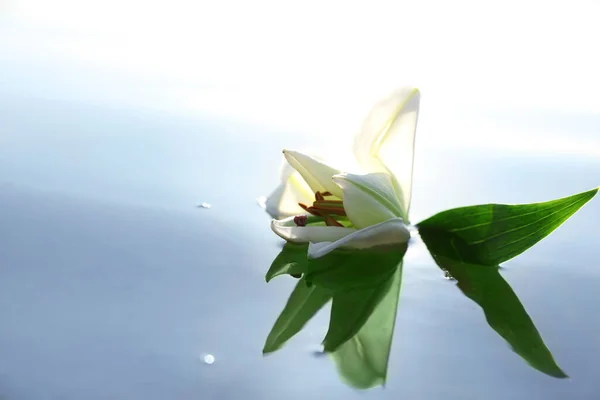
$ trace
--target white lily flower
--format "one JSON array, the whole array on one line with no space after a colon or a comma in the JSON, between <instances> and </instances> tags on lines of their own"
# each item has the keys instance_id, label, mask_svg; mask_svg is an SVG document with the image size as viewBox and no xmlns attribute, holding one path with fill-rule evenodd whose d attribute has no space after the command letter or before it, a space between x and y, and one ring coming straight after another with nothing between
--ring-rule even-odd
<instances>
[{"instance_id":1,"label":"white lily flower","mask_svg":"<svg viewBox=\"0 0 600 400\"><path fill-rule=\"evenodd\" d=\"M377 104L368 115L354 141L354 155L363 175L344 173L321 160L299 152L284 150L286 160L296 172L286 167L282 170L281 184L264 202L265 209L274 217L295 216L278 221L274 220L271 225L274 232L286 240L296 242L309 242L309 257L319 257L339 247L361 248L407 241L410 235L404 223L408 221L408 213L410 202L415 132L417 123L420 94L416 88L400 88ZM305 221L304 211L319 217L328 226L316 226ZM312 207L310 198L314 193L315 199Z\"/></svg>"},{"instance_id":2,"label":"white lily flower","mask_svg":"<svg viewBox=\"0 0 600 400\"><path fill-rule=\"evenodd\" d=\"M330 180L336 184L341 192L339 200L328 192L323 195L320 191L316 191L316 198L311 207L304 205L308 212L315 215L312 220L319 224L311 224L306 216L289 217L281 220L272 220L271 227L276 234L287 241L299 243L309 243L308 256L312 258L318 258L340 247L362 248L408 242L410 234L401 217L401 204L395 193L390 176L382 173L365 175L339 174L331 176ZM342 217L348 226L341 224ZM335 199L330 201L329 196Z\"/></svg>"}]
</instances>

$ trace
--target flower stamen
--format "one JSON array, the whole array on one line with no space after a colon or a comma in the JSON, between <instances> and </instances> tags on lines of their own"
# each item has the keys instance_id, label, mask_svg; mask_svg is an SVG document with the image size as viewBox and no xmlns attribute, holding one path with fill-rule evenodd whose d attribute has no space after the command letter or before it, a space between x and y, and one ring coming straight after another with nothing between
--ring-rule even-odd
<instances>
[{"instance_id":1,"label":"flower stamen","mask_svg":"<svg viewBox=\"0 0 600 400\"><path fill-rule=\"evenodd\" d=\"M332 226L343 227L343 225L337 221L332 217L330 215L326 215L325 218L325 222L327 226Z\"/></svg>"},{"instance_id":2,"label":"flower stamen","mask_svg":"<svg viewBox=\"0 0 600 400\"><path fill-rule=\"evenodd\" d=\"M298 203L301 208L302 208L309 213L316 216L322 216L314 207L310 206L310 207L302 203Z\"/></svg>"},{"instance_id":3,"label":"flower stamen","mask_svg":"<svg viewBox=\"0 0 600 400\"><path fill-rule=\"evenodd\" d=\"M310 207L312 213L320 213L321 215L326 214L328 214L340 216L346 216L346 211L342 208L331 207L321 206L316 206L318 207L312 206L314 207Z\"/></svg>"},{"instance_id":4,"label":"flower stamen","mask_svg":"<svg viewBox=\"0 0 600 400\"><path fill-rule=\"evenodd\" d=\"M312 206L310 207L308 207L307 211L313 215L318 216L324 216L323 213L319 210Z\"/></svg>"},{"instance_id":5,"label":"flower stamen","mask_svg":"<svg viewBox=\"0 0 600 400\"><path fill-rule=\"evenodd\" d=\"M326 200L324 196L331 196L331 192L321 192L317 191L315 194L315 200L311 206L309 206L303 203L298 203L300 207L310 214L322 218L327 226L331 226L344 227L341 223L335 220L333 216L346 216L346 213L344 209L342 200ZM301 215L294 218L294 222L298 226L306 226L306 215L304 219L300 219Z\"/></svg>"}]
</instances>

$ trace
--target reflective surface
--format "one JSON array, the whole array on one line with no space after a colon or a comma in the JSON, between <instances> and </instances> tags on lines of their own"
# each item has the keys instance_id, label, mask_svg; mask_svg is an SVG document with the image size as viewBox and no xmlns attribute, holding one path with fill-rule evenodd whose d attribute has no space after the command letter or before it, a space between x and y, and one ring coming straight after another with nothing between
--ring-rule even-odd
<instances>
[{"instance_id":1,"label":"reflective surface","mask_svg":"<svg viewBox=\"0 0 600 400\"><path fill-rule=\"evenodd\" d=\"M253 200L274 187L284 138L260 139L268 134L258 127L183 115L164 115L133 110L114 111L90 105L37 100L19 102L3 98L0 116L3 128L0 151L0 396L7 399L84 398L301 398L325 395L329 398L520 398L591 399L599 394L600 319L596 314L600 281L597 224L600 208L593 200L563 226L526 253L504 264L499 273L515 292L569 380L553 379L527 366L487 324L480 308L461 293L455 281L445 279L418 236L412 240L405 256L400 300L386 388L359 393L341 383L331 362L313 355L328 327L328 315L321 313L281 351L263 358L261 352L264 341L296 281L285 276L265 285L264 273L281 248L281 242L268 228L268 218ZM600 163L592 158L465 149L438 146L427 139L428 130L418 132L412 216L414 222L450 207L495 201L508 203L544 201L597 186ZM196 208L202 201L212 204L210 209ZM294 145L301 143L297 137L289 136Z\"/></svg>"},{"instance_id":2,"label":"reflective surface","mask_svg":"<svg viewBox=\"0 0 600 400\"><path fill-rule=\"evenodd\" d=\"M492 282L509 284L559 365L571 378L554 379L528 366L489 325L476 296L445 277L418 236L412 238L402 264L402 284L386 386L361 393L341 382L332 361L317 355L330 321L327 307L279 352L262 357L263 344L297 281L285 276L265 284L265 272L284 244L269 230L269 219L254 199L270 193L277 183L282 148L340 153L377 94L401 83L416 84L424 91L416 143L411 221L417 222L445 209L473 204L540 202L588 190L600 184L600 124L594 43L598 28L595 7L548 5L541 20L537 4L474 8L486 12L476 19L452 2L442 13L439 2L394 3L399 10L318 4L319 14L307 7L274 19L270 2L249 3L245 10L236 2L177 1L171 4L128 1L98 2L11 0L0 5L0 399L359 399L600 399L599 245L600 200L595 198L554 233L525 253L502 265ZM338 29L331 29L331 20L338 20L340 7L351 14Z\"/></svg>"}]
</instances>

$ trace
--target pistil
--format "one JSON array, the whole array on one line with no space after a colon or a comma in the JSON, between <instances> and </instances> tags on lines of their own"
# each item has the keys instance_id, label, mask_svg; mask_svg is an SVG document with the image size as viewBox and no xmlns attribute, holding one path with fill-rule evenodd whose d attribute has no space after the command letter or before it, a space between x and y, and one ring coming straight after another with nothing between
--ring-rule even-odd
<instances>
[{"instance_id":1,"label":"pistil","mask_svg":"<svg viewBox=\"0 0 600 400\"><path fill-rule=\"evenodd\" d=\"M308 219L306 215L300 215L294 217L294 222L296 225L297 226L306 226L307 222L307 218Z\"/></svg>"}]
</instances>

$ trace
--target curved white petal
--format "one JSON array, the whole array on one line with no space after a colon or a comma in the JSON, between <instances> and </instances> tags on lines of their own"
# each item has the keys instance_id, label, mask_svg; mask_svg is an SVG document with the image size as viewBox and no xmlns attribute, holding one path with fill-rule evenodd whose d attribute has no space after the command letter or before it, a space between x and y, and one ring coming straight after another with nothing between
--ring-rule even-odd
<instances>
[{"instance_id":1,"label":"curved white petal","mask_svg":"<svg viewBox=\"0 0 600 400\"><path fill-rule=\"evenodd\" d=\"M310 188L298 172L293 169L284 158L280 174L281 183L276 188L263 202L259 201L268 214L275 218L282 218L301 214L305 212L297 203L311 204L314 199L314 195Z\"/></svg>"},{"instance_id":2,"label":"curved white petal","mask_svg":"<svg viewBox=\"0 0 600 400\"><path fill-rule=\"evenodd\" d=\"M327 242L336 241L344 237L357 231L356 229L350 228L331 226L308 226L300 227L295 225L293 221L294 217L290 217L282 220L272 220L271 225L272 231L282 238L288 241L297 243L320 242L325 241Z\"/></svg>"},{"instance_id":3,"label":"curved white petal","mask_svg":"<svg viewBox=\"0 0 600 400\"><path fill-rule=\"evenodd\" d=\"M401 218L396 218L359 230L336 241L330 242L310 243L308 250L308 258L319 258L338 248L351 248L362 249L371 247L405 243L410 239L410 233Z\"/></svg>"},{"instance_id":4,"label":"curved white petal","mask_svg":"<svg viewBox=\"0 0 600 400\"><path fill-rule=\"evenodd\" d=\"M360 229L402 216L402 207L398 200L393 186L391 177L385 173L374 173L365 175L345 174L337 175L332 178L334 182L340 187L343 193L343 202L344 208L348 217L357 228Z\"/></svg>"},{"instance_id":5,"label":"curved white petal","mask_svg":"<svg viewBox=\"0 0 600 400\"><path fill-rule=\"evenodd\" d=\"M295 151L284 150L283 152L287 160L294 169L299 172L306 182L314 192L320 191L323 192L327 191L340 198L342 195L341 191L333 182L331 178L335 175L341 173L341 171L332 167L317 159L311 156Z\"/></svg>"},{"instance_id":6,"label":"curved white petal","mask_svg":"<svg viewBox=\"0 0 600 400\"><path fill-rule=\"evenodd\" d=\"M281 164L280 169L280 182L285 182L292 174L296 172L294 168L290 165L284 157ZM310 190L310 188L307 189Z\"/></svg>"},{"instance_id":7,"label":"curved white petal","mask_svg":"<svg viewBox=\"0 0 600 400\"><path fill-rule=\"evenodd\" d=\"M402 205L403 213L403 218L407 221L411 195L414 148L414 141L420 101L420 93L418 89L409 87L404 87L398 89L375 105L366 117L361 128L354 141L354 154L361 167L367 172L388 172L393 176L394 186Z\"/></svg>"}]
</instances>

